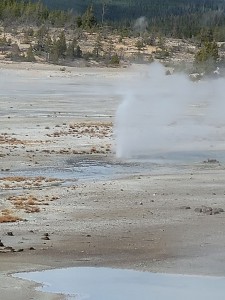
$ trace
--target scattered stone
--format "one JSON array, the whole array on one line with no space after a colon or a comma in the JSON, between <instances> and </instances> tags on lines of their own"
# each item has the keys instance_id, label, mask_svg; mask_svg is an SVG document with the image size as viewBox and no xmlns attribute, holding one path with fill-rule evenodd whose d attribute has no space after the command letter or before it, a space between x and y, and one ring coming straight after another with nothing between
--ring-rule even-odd
<instances>
[{"instance_id":1,"label":"scattered stone","mask_svg":"<svg viewBox=\"0 0 225 300\"><path fill-rule=\"evenodd\" d=\"M12 247L8 246L3 248L6 249L4 250L11 252L15 252L15 249Z\"/></svg>"},{"instance_id":2,"label":"scattered stone","mask_svg":"<svg viewBox=\"0 0 225 300\"><path fill-rule=\"evenodd\" d=\"M212 211L212 207L202 207L202 213L207 213Z\"/></svg>"},{"instance_id":3,"label":"scattered stone","mask_svg":"<svg viewBox=\"0 0 225 300\"><path fill-rule=\"evenodd\" d=\"M15 252L15 250L11 247L0 247L0 253L6 253L11 252Z\"/></svg>"},{"instance_id":4,"label":"scattered stone","mask_svg":"<svg viewBox=\"0 0 225 300\"><path fill-rule=\"evenodd\" d=\"M198 213L202 213L202 208L198 207L200 208L195 208L194 211Z\"/></svg>"},{"instance_id":5,"label":"scattered stone","mask_svg":"<svg viewBox=\"0 0 225 300\"><path fill-rule=\"evenodd\" d=\"M225 209L219 208L215 208L204 206L196 208L195 209L194 211L198 213L201 213L207 215L212 215L219 214L225 211L223 210Z\"/></svg>"},{"instance_id":6,"label":"scattered stone","mask_svg":"<svg viewBox=\"0 0 225 300\"><path fill-rule=\"evenodd\" d=\"M22 248L19 249L14 251L15 252L23 252L25 250Z\"/></svg>"},{"instance_id":7,"label":"scattered stone","mask_svg":"<svg viewBox=\"0 0 225 300\"><path fill-rule=\"evenodd\" d=\"M209 210L204 213L207 215L212 215L212 210Z\"/></svg>"},{"instance_id":8,"label":"scattered stone","mask_svg":"<svg viewBox=\"0 0 225 300\"><path fill-rule=\"evenodd\" d=\"M180 209L188 210L192 208L189 206L181 206Z\"/></svg>"},{"instance_id":9,"label":"scattered stone","mask_svg":"<svg viewBox=\"0 0 225 300\"><path fill-rule=\"evenodd\" d=\"M220 162L218 160L214 159L209 159L205 161L202 162L206 163L217 164Z\"/></svg>"},{"instance_id":10,"label":"scattered stone","mask_svg":"<svg viewBox=\"0 0 225 300\"><path fill-rule=\"evenodd\" d=\"M223 209L220 209L220 208L214 208L212 209L212 213L214 216L215 214L220 214L221 212L223 212ZM221 211L222 210L222 211Z\"/></svg>"},{"instance_id":11,"label":"scattered stone","mask_svg":"<svg viewBox=\"0 0 225 300\"><path fill-rule=\"evenodd\" d=\"M14 236L13 232L7 232L7 235L10 236Z\"/></svg>"},{"instance_id":12,"label":"scattered stone","mask_svg":"<svg viewBox=\"0 0 225 300\"><path fill-rule=\"evenodd\" d=\"M42 239L43 240L50 240L49 233L44 233Z\"/></svg>"}]
</instances>

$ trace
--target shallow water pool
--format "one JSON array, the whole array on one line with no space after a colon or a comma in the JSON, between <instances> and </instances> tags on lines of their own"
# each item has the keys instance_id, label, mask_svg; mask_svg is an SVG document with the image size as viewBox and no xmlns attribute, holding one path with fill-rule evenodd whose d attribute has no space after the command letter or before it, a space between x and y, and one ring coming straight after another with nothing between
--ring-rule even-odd
<instances>
[{"instance_id":1,"label":"shallow water pool","mask_svg":"<svg viewBox=\"0 0 225 300\"><path fill-rule=\"evenodd\" d=\"M40 272L22 273L15 275L20 278L35 281L43 284L41 290L45 292L62 293L68 295L68 299L85 300L85 299L96 300L135 300L139 299L144 300L207 300L215 299L220 300L225 300L225 277L214 277L192 276L177 275L159 274L129 270L124 270L105 268L83 267L72 268L53 270L49 270Z\"/></svg>"}]
</instances>

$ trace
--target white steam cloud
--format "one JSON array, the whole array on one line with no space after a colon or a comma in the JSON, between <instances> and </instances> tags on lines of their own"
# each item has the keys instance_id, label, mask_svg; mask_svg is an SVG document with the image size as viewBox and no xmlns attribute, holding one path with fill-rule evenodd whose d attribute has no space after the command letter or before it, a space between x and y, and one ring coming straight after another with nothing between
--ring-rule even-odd
<instances>
[{"instance_id":1,"label":"white steam cloud","mask_svg":"<svg viewBox=\"0 0 225 300\"><path fill-rule=\"evenodd\" d=\"M224 79L208 80L197 82L191 82L187 76L178 74L178 75L165 76L165 68L159 64L152 64L143 72L123 86L122 90L123 100L117 111L115 131L117 148L116 151L118 157L129 158L148 156L181 151L190 151L225 150L225 100Z\"/></svg>"}]
</instances>

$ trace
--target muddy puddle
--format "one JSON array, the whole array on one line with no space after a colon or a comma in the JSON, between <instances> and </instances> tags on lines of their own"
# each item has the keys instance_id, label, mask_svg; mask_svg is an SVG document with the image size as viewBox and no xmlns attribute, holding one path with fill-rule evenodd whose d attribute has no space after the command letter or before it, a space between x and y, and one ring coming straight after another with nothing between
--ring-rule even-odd
<instances>
[{"instance_id":1,"label":"muddy puddle","mask_svg":"<svg viewBox=\"0 0 225 300\"><path fill-rule=\"evenodd\" d=\"M20 273L15 275L20 278L37 282L43 285L38 289L45 292L56 293L62 293L68 295L68 299L81 300L139 300L137 299L146 300L208 300L215 299L220 300L224 300L225 294L225 277L213 277L193 276L158 274L153 273L128 270L124 270L105 268L82 267L72 268L53 270L49 270L40 272Z\"/></svg>"},{"instance_id":2,"label":"muddy puddle","mask_svg":"<svg viewBox=\"0 0 225 300\"><path fill-rule=\"evenodd\" d=\"M49 178L53 178L62 180L64 185L74 181L99 180L107 180L123 178L128 176L145 175L155 175L181 173L187 172L194 163L194 165L203 167L220 166L224 163L224 159L222 151L220 152L197 152L187 153L183 152L171 153L166 153L149 156L141 156L126 160L118 160L115 158L110 158L108 161L107 158L85 157L71 157L68 159L59 159L56 165L51 162L44 166L40 166L20 168L15 168L6 172L0 172L0 177L11 176L35 177L42 176Z\"/></svg>"},{"instance_id":3,"label":"muddy puddle","mask_svg":"<svg viewBox=\"0 0 225 300\"><path fill-rule=\"evenodd\" d=\"M50 166L42 166L26 168L20 168L0 173L0 177L9 176L14 176L35 177L42 176L52 178L60 179L69 182L75 180L106 180L120 178L126 176L150 173L155 168L155 164L148 163L148 165L141 163L118 163L108 162L100 160L84 159L70 159L61 163L56 166L48 165Z\"/></svg>"}]
</instances>

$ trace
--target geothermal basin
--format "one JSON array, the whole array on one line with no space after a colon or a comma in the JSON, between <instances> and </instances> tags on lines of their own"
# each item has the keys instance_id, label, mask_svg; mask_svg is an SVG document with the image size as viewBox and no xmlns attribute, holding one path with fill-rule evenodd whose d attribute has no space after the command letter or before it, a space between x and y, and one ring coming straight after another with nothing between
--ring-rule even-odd
<instances>
[{"instance_id":1,"label":"geothermal basin","mask_svg":"<svg viewBox=\"0 0 225 300\"><path fill-rule=\"evenodd\" d=\"M0 289L2 300L12 300L17 294L17 300L32 299L60 299L64 297L35 291L34 284L8 275L24 271L56 269L35 274L40 278L31 278L32 274L19 275L51 285L50 291L73 294L77 297L104 297L96 294L102 281L112 294L103 289L105 299L111 296L117 300L131 290L136 298L134 289L144 297L150 293L173 293L173 297L191 293L191 298L199 297L198 290L206 299L212 290L219 298L223 291L219 284L225 275L224 200L225 165L224 156L223 88L221 79L208 83L190 83L185 77L166 77L159 66L133 66L127 69L68 68L62 72L58 66L31 64L2 64L0 87L1 124L0 137L1 150L0 185L1 254L0 275ZM50 282L57 276L65 286L58 288L59 284ZM165 273L191 274L196 277L188 277L181 275L160 275ZM147 272L126 271L125 269L142 270ZM92 291L88 289L87 282L94 286ZM76 267L64 271L64 267ZM75 278L79 285L75 286ZM216 292L211 283L215 284Z\"/></svg>"}]
</instances>

